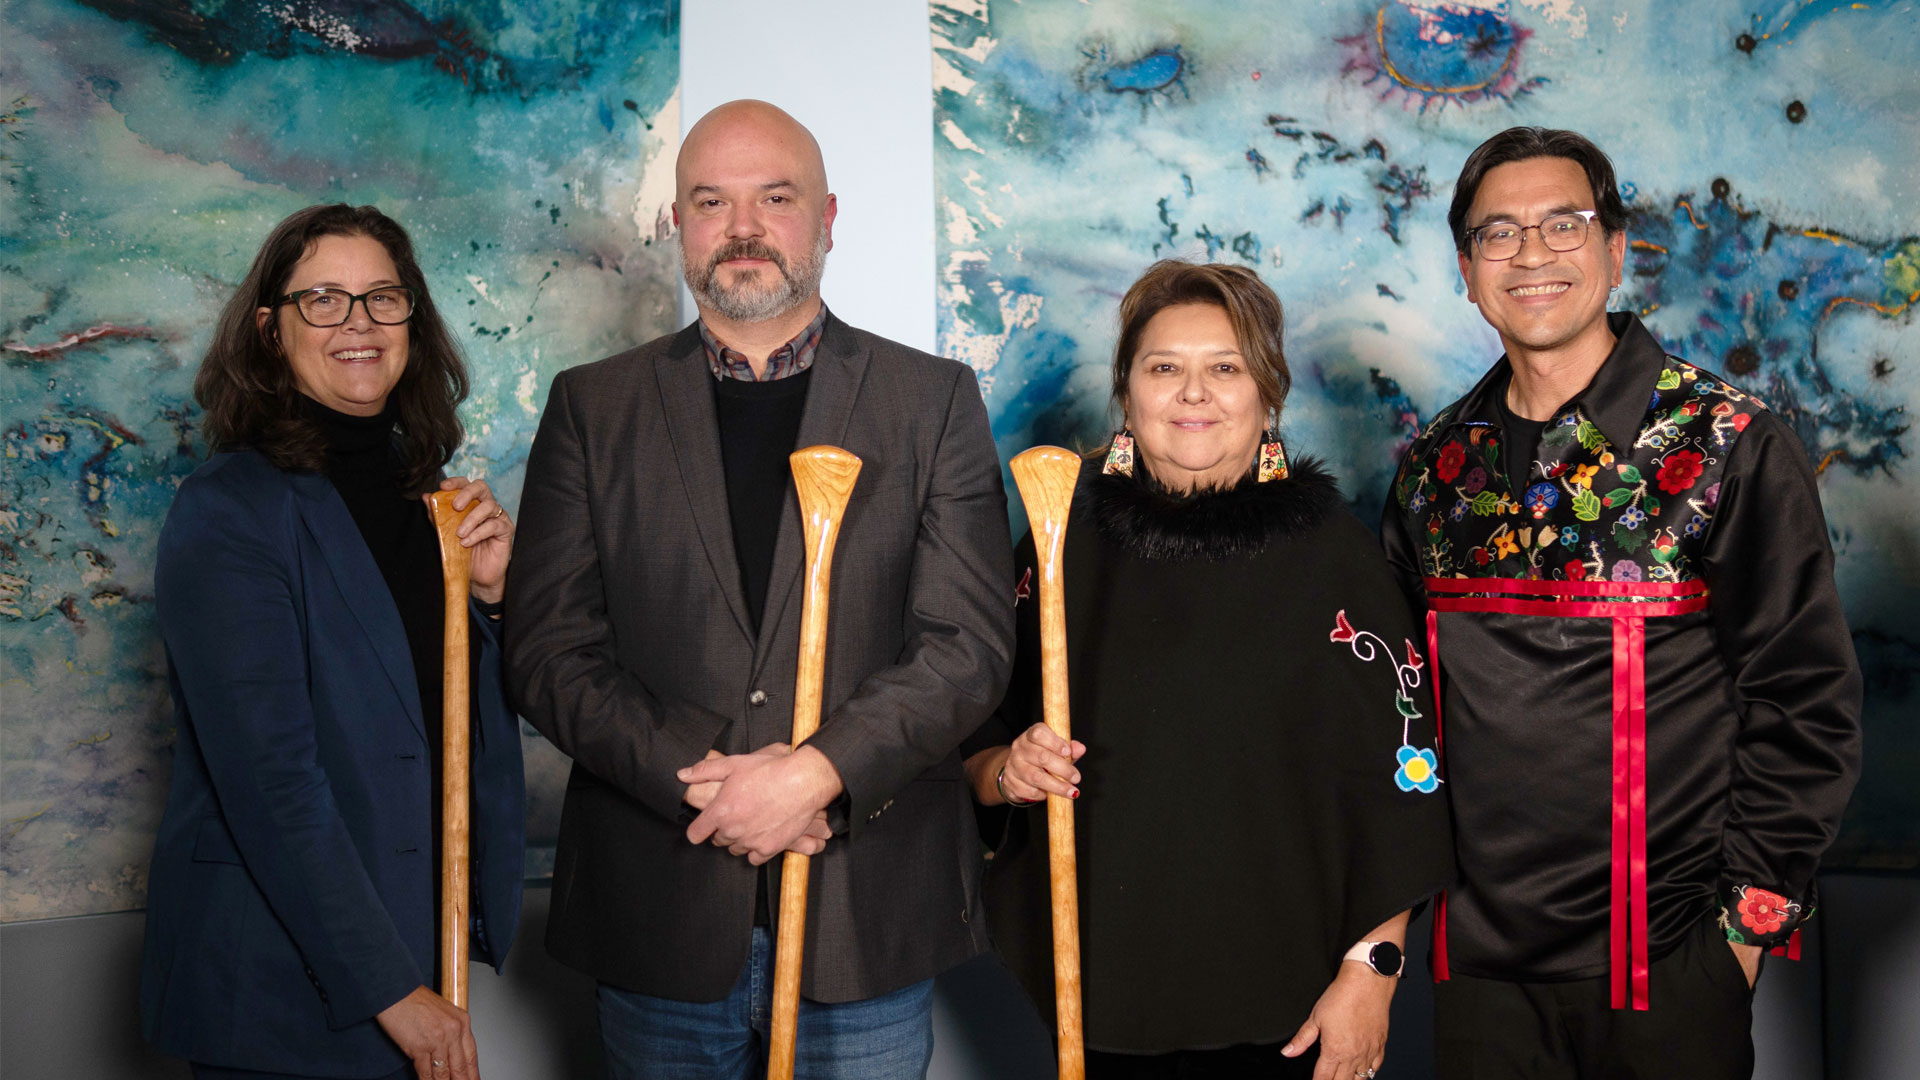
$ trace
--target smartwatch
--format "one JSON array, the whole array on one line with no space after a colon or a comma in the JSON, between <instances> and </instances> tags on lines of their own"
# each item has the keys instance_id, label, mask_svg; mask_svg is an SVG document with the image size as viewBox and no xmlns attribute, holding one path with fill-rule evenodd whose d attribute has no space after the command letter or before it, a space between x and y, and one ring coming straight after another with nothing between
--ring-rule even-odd
<instances>
[{"instance_id":1,"label":"smartwatch","mask_svg":"<svg viewBox=\"0 0 1920 1080\"><path fill-rule=\"evenodd\" d=\"M1353 946L1344 956L1342 961L1353 961L1365 964L1380 976L1391 978L1401 976L1404 966L1404 955L1400 946L1388 941L1374 942L1362 941Z\"/></svg>"}]
</instances>

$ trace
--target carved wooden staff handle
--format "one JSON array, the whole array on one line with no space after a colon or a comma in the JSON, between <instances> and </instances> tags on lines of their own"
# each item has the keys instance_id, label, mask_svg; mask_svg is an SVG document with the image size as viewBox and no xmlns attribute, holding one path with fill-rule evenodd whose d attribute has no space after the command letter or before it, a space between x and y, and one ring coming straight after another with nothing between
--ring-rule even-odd
<instances>
[{"instance_id":1,"label":"carved wooden staff handle","mask_svg":"<svg viewBox=\"0 0 1920 1080\"><path fill-rule=\"evenodd\" d=\"M462 1010L468 1006L470 839L470 733L469 608L472 550L463 546L457 531L476 503L463 512L453 509L454 491L436 491L425 497L439 537L444 593L441 827L439 941L439 994Z\"/></svg>"},{"instance_id":2,"label":"carved wooden staff handle","mask_svg":"<svg viewBox=\"0 0 1920 1080\"><path fill-rule=\"evenodd\" d=\"M1062 571L1063 543L1082 458L1067 449L1040 445L1013 457L1010 466L1028 516L1038 555L1043 715L1048 728L1063 740L1071 740L1067 648ZM1047 803L1058 1048L1059 1080L1082 1080L1084 1074L1080 949L1078 925L1077 868L1072 801L1049 793Z\"/></svg>"},{"instance_id":3,"label":"carved wooden staff handle","mask_svg":"<svg viewBox=\"0 0 1920 1080\"><path fill-rule=\"evenodd\" d=\"M833 551L848 500L863 464L857 456L833 446L813 446L793 452L790 459L803 524L805 563L799 652L792 721L791 746L796 750L818 729L822 702L830 577ZM778 915L774 988L770 1018L769 1080L791 1080L794 1073L799 988L804 949L810 858L790 851L784 855Z\"/></svg>"}]
</instances>

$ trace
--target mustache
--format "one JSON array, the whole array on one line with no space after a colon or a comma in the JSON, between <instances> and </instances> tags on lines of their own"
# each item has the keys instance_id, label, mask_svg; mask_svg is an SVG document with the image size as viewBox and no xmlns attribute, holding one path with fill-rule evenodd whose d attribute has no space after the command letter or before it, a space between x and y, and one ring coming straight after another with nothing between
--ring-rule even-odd
<instances>
[{"instance_id":1,"label":"mustache","mask_svg":"<svg viewBox=\"0 0 1920 1080\"><path fill-rule=\"evenodd\" d=\"M778 251L760 241L752 239L742 239L727 243L710 257L707 267L707 274L710 279L721 263L736 259L758 259L772 262L784 277L788 270L786 260Z\"/></svg>"}]
</instances>

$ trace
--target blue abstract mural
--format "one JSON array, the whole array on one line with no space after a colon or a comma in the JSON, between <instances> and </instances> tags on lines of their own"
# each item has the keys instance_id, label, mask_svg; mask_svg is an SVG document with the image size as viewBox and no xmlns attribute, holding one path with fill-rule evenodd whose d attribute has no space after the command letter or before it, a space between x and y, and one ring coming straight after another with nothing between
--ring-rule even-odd
<instances>
[{"instance_id":1,"label":"blue abstract mural","mask_svg":"<svg viewBox=\"0 0 1920 1080\"><path fill-rule=\"evenodd\" d=\"M676 276L668 215L678 128L678 0L494 0L475 4L430 0L13 0L0 48L0 586L0 695L4 696L4 748L0 771L0 909L7 921L139 907L173 739L163 654L150 605L156 537L178 483L206 456L190 385L214 317L274 222L301 206L326 201L376 204L409 228L432 289L467 351L475 390L463 413L470 439L454 470L488 477L509 507L517 506L524 460L551 375L671 329ZM528 740L535 874L556 830L565 760L536 736Z\"/></svg>"},{"instance_id":2,"label":"blue abstract mural","mask_svg":"<svg viewBox=\"0 0 1920 1080\"><path fill-rule=\"evenodd\" d=\"M1169 5L1149 0L933 0L939 347L980 371L1004 457L1041 441L1088 448L1110 432L1107 368L1119 295L1151 260L1171 255L1255 266L1286 303L1294 387L1284 424L1291 450L1328 457L1363 519L1374 521L1399 452L1426 419L1473 384L1501 351L1496 337L1465 298L1444 216L1456 174L1471 148L1516 123L1576 128L1612 153L1631 214L1629 274L1615 304L1637 311L1671 350L1754 390L1795 427L1818 471L1842 590L1867 678L1867 771L1829 866L1920 870L1920 727L1920 501L1914 494L1912 411L1920 394L1920 96L1920 12L1912 2L1767 1L1761 11L1725 0L1656 5L1652 0L1319 0L1281 5L1211 0Z\"/></svg>"}]
</instances>

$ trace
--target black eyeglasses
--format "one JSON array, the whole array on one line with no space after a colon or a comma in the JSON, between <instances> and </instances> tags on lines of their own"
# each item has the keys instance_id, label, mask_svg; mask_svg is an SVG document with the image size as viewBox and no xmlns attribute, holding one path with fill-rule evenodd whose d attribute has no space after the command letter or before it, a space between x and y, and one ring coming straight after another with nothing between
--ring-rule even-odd
<instances>
[{"instance_id":1,"label":"black eyeglasses","mask_svg":"<svg viewBox=\"0 0 1920 1080\"><path fill-rule=\"evenodd\" d=\"M413 292L405 286L386 286L355 295L341 289L322 287L291 292L278 298L273 307L294 303L302 317L309 325L319 328L340 326L349 320L354 303L361 302L371 320L382 325L395 325L407 322L414 310Z\"/></svg>"},{"instance_id":2,"label":"black eyeglasses","mask_svg":"<svg viewBox=\"0 0 1920 1080\"><path fill-rule=\"evenodd\" d=\"M1498 221L1485 224L1470 232L1483 258L1492 261L1504 261L1515 257L1521 251L1526 231L1536 231L1548 249L1557 252L1578 250L1586 241L1597 211L1583 210L1549 216L1534 226L1523 226L1513 222Z\"/></svg>"}]
</instances>

